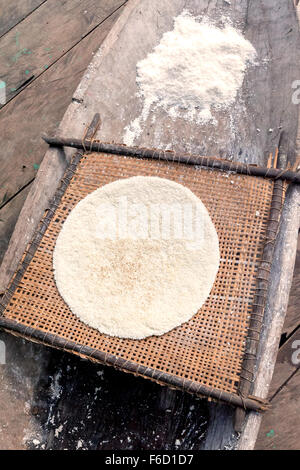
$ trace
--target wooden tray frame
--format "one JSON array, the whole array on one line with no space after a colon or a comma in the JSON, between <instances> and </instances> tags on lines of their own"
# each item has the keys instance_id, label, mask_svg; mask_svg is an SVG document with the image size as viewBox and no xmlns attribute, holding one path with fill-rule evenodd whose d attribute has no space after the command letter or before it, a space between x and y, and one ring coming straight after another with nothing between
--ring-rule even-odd
<instances>
[{"instance_id":1,"label":"wooden tray frame","mask_svg":"<svg viewBox=\"0 0 300 470\"><path fill-rule=\"evenodd\" d=\"M126 372L130 372L150 379L162 385L166 385L215 400L219 400L233 405L240 408L240 413L244 414L244 410L263 411L268 408L268 403L264 400L249 394L254 377L254 369L268 290L269 275L280 218L283 201L285 173L276 171L275 175L268 169L259 169L264 177L275 178L270 215L267 227L266 238L261 261L257 277L257 288L249 328L245 353L238 391L239 395L218 390L181 378L142 366L121 358L60 338L55 335L22 325L22 324L4 317L3 313L10 299L18 285L45 232L66 189L82 157L82 153L77 152L67 169L50 207L40 225L21 264L20 268L15 275L2 300L0 307L0 326L7 331L44 344L71 352L92 360L113 366ZM149 158L164 159L166 152L161 152L135 148L133 158ZM220 169L220 162L224 164L224 169L228 171L228 163L232 167L233 163L214 158L197 157L202 160L200 165ZM87 140L77 145L84 150L89 149L95 151L92 141ZM176 157L180 163L197 164L192 158ZM121 153L109 146L107 153L119 155ZM174 162L174 156L169 153L168 159ZM64 145L67 143L57 141L56 145ZM98 144L99 151L103 152L103 148ZM129 150L125 148L127 155ZM249 175L249 170L245 170Z\"/></svg>"}]
</instances>

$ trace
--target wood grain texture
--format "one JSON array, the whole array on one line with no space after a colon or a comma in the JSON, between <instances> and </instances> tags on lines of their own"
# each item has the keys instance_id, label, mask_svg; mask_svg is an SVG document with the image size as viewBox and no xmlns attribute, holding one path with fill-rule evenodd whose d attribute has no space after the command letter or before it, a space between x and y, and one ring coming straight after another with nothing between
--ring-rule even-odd
<instances>
[{"instance_id":1,"label":"wood grain texture","mask_svg":"<svg viewBox=\"0 0 300 470\"><path fill-rule=\"evenodd\" d=\"M276 395L290 378L295 374L300 365L300 356L299 352L300 348L300 330L299 328L279 350L276 363L274 374L269 392L270 399L272 399L274 395Z\"/></svg>"},{"instance_id":2,"label":"wood grain texture","mask_svg":"<svg viewBox=\"0 0 300 470\"><path fill-rule=\"evenodd\" d=\"M270 285L262 333L262 338L259 350L258 361L255 382L251 393L265 399L268 395L276 361L281 333L285 317L293 273L300 219L300 188L295 186L291 186L287 193L276 244L273 264L271 268L271 277L272 281ZM255 444L262 416L257 413L249 413L244 426L242 436L239 442L239 449L252 449Z\"/></svg>"},{"instance_id":3,"label":"wood grain texture","mask_svg":"<svg viewBox=\"0 0 300 470\"><path fill-rule=\"evenodd\" d=\"M300 214L300 187L290 187L284 207L280 229L276 246L275 258L272 268L272 280L263 333L260 356L255 384L252 391L262 397L268 396L277 355L280 337L285 317L292 280L292 274L295 263ZM246 422L242 436L239 442L238 448L243 449L250 449L254 448L258 432L262 417L254 413L250 413ZM294 145L294 152L297 157L300 155L300 121L298 112L296 137ZM298 32L299 34L300 14L300 6L298 2L295 11L295 16L298 23ZM295 56L295 60L299 64L299 56Z\"/></svg>"},{"instance_id":4,"label":"wood grain texture","mask_svg":"<svg viewBox=\"0 0 300 470\"><path fill-rule=\"evenodd\" d=\"M33 83L27 87L25 91L16 97L0 112L1 116L0 127L3 139L3 144L5 151L0 158L2 184L5 195L9 198L9 184L13 194L30 181L36 176L38 167L41 163L47 148L41 137L46 128L54 132L60 122L84 71L91 60L94 52L98 49L120 13L118 10L114 15L110 16L103 24L84 39ZM0 218L6 221L0 224L0 232L1 246L0 259L1 261L8 245L9 240L22 206L15 203L10 205L5 211L6 215L10 210L9 221L7 215L1 216L4 209L0 209ZM30 119L26 118L30 113Z\"/></svg>"},{"instance_id":5,"label":"wood grain texture","mask_svg":"<svg viewBox=\"0 0 300 470\"><path fill-rule=\"evenodd\" d=\"M32 13L32 12L46 1L48 0L0 0L0 37L7 33L11 29Z\"/></svg>"},{"instance_id":6,"label":"wood grain texture","mask_svg":"<svg viewBox=\"0 0 300 470\"><path fill-rule=\"evenodd\" d=\"M287 313L282 331L288 337L300 324L300 310L299 306L300 292L300 236L298 239L297 255L296 257L295 268L292 285L290 293L289 303Z\"/></svg>"},{"instance_id":7,"label":"wood grain texture","mask_svg":"<svg viewBox=\"0 0 300 470\"><path fill-rule=\"evenodd\" d=\"M300 293L298 288L299 278L299 254L300 237L298 237L298 243L295 267L293 279L289 298L289 302L282 332L290 332L286 325L292 325L294 331L279 349L273 376L270 388L268 393L269 399L272 399L275 394L277 394L287 381L295 374L299 364L293 362L293 354L297 361L297 349L300 344L300 330L299 328L300 324L299 305ZM264 423L264 418L262 424Z\"/></svg>"},{"instance_id":8,"label":"wood grain texture","mask_svg":"<svg viewBox=\"0 0 300 470\"><path fill-rule=\"evenodd\" d=\"M286 385L272 401L272 408L264 417L255 448L257 450L299 450L300 446L300 424L299 417L300 397L299 393L300 381L300 370L292 377Z\"/></svg>"},{"instance_id":9,"label":"wood grain texture","mask_svg":"<svg viewBox=\"0 0 300 470\"><path fill-rule=\"evenodd\" d=\"M278 352L274 373L269 391L269 399L273 399L273 398L296 372L300 365L300 356L299 352L300 348L300 329L299 327L281 347Z\"/></svg>"},{"instance_id":10,"label":"wood grain texture","mask_svg":"<svg viewBox=\"0 0 300 470\"><path fill-rule=\"evenodd\" d=\"M55 0L43 5L16 28L0 40L1 79L6 82L7 96L7 103L0 111L0 133L3 137L3 151L0 158L0 164L3 170L0 175L0 202L6 193L9 198L23 185L31 179L34 171L29 165L25 174L17 162L20 158L19 148L12 144L15 140L13 136L16 131L14 124L10 122L8 127L8 120L16 120L16 115L12 118L11 109L18 109L22 102L23 113L25 109L24 103L29 95L23 96L29 84L18 94L18 101L8 101L18 93L17 88L29 78L33 76L35 80L40 76L43 81L44 91L47 86L48 73L52 64L56 71L57 60L61 57L60 66L62 72L62 64L67 64L74 55L74 48L78 42L120 6L125 0L98 1L92 0L85 2L77 0L67 0L63 2ZM58 96L62 87L68 85L68 81L73 80L68 74L82 74L91 59L88 49L83 56L77 58L77 70L71 69L65 72L63 81L51 82L50 89ZM49 100L44 99L41 109L41 123L46 127L48 122L47 117L48 111L53 112L53 108L59 103L53 103L51 93L46 90ZM34 131L32 119L27 118L31 114L32 110L36 111L35 102L33 98L26 106L26 119L24 114L22 122L24 130L23 135L28 131L30 125ZM65 109L66 103L62 103L59 109ZM78 77L75 77L74 84L78 85ZM71 56L65 53L72 48ZM98 43L98 47L102 43L103 35ZM74 91L74 86L70 91L70 97ZM56 123L62 118L61 112ZM31 91L37 89L31 87ZM35 143L31 141L31 146Z\"/></svg>"},{"instance_id":11,"label":"wood grain texture","mask_svg":"<svg viewBox=\"0 0 300 470\"><path fill-rule=\"evenodd\" d=\"M261 65L249 70L237 102L230 112L217 115L218 126L208 124L201 127L179 118L174 122L161 110L150 114L142 133L133 143L147 147L169 147L190 153L226 157L249 163L266 163L265 155L274 150L278 143L280 127L289 129L291 144L294 142L297 129L297 108L291 105L291 83L299 74L299 65L284 53L284 48L288 46L292 56L297 56L296 45L299 40L299 33L295 27L288 35L292 18L296 26L295 10L290 2L282 2L275 5L273 1L267 0L257 3L245 1L231 2L231 7L222 1L215 2L203 0L201 2L177 0L172 2L151 2L151 6L143 7L143 1L131 14L128 22L121 31L117 42L101 52L101 57L95 57L87 75L81 83L76 92L75 97L83 102L76 120L69 124L68 130L72 132L72 137L81 138L83 130L83 121L100 107L103 124L97 137L104 141L122 142L125 127L141 113L142 102L136 95L137 89L135 64L155 47L165 31L172 29L174 16L178 14L185 8L195 14L204 12L216 22L223 15L228 16L239 25L256 49ZM137 44L134 40L133 33L141 30L141 39ZM125 89L121 85L125 79L127 85ZM125 47L131 51L126 51L126 61L124 61ZM107 73L98 74L99 68ZM282 66L285 70L287 75L282 75Z\"/></svg>"},{"instance_id":12,"label":"wood grain texture","mask_svg":"<svg viewBox=\"0 0 300 470\"><path fill-rule=\"evenodd\" d=\"M222 1L192 1L170 0L150 2L131 0L105 41L100 53L96 55L75 94L75 99L68 109L59 129L61 136L81 138L86 125L92 118L95 112L100 112L103 125L97 137L117 141L122 138L125 125L140 112L140 104L135 96L135 65L137 60L143 57L158 43L163 32L172 27L172 17L181 12L183 7L190 9L194 14L204 12L217 19L224 13L238 23L248 38L252 40L261 58L270 60L248 74L241 96L241 100L232 112L232 118L236 126L235 133L231 133L228 116L221 116L217 128L206 127L200 131L192 128L188 129L185 123L177 122L174 132L167 131L168 119L162 115L158 116L153 126L147 126L138 143L150 146L163 146L171 142L176 150L224 156L233 156L241 161L266 163L265 155L277 146L280 126L287 129L290 136L290 158L293 159L293 149L297 130L298 110L291 102L291 82L299 77L298 51L299 45L299 34L292 2L264 0L260 3L249 1L232 1L230 6ZM1 269L0 284L5 287L34 229L56 188L70 154L51 149L47 152L22 211ZM237 442L237 436L233 433L231 409L212 405L205 441L193 445L208 448L233 448ZM258 378L258 393L264 393L269 385L269 376L275 361L274 356L286 306L287 287L285 287L283 297L277 300L278 321L274 321L270 311L266 321L266 332L263 343L264 351L271 351L266 356L270 362L267 377L263 374L264 362ZM291 246L284 258L278 258L276 268L281 282L291 280L297 219L297 216L288 220L287 229L290 234ZM253 448L259 424L256 416L251 415L241 437L242 448ZM65 381L68 363L60 362L55 370L62 379L60 389L63 397L68 395ZM57 409L57 401L53 400L53 406L44 411L56 423L62 424ZM60 433L60 439L70 447L76 443L67 429ZM74 389L73 399L69 401L73 405L79 381L74 380L71 385ZM287 213L295 209L292 195L287 204ZM117 386L124 385L126 376L118 374ZM206 417L204 404L202 409L197 410L198 416ZM174 392L169 389L166 393L171 401ZM274 292L278 289L278 280L274 277ZM85 444L89 448L97 444L91 440ZM48 431L49 446L59 445L52 442ZM111 369L105 368L105 374L112 374ZM46 379L46 374L40 377L42 384ZM243 99L247 102L247 108L242 107ZM35 220L28 220L33 213ZM172 425L172 421L167 421L166 426ZM105 444L101 440L98 449ZM56 430L50 429L53 437ZM139 414L134 420L142 419ZM135 38L140 31L138 42ZM122 444L119 440L115 448Z\"/></svg>"},{"instance_id":13,"label":"wood grain texture","mask_svg":"<svg viewBox=\"0 0 300 470\"><path fill-rule=\"evenodd\" d=\"M170 142L178 149L193 152L198 152L236 158L241 161L262 164L266 163L265 155L274 150L278 143L278 138L281 126L289 132L289 159L293 162L295 141L297 136L298 114L297 107L292 104L291 95L291 84L299 74L299 64L296 46L299 42L299 33L295 11L292 3L275 3L271 1L263 1L258 5L251 2L233 3L234 12L230 14L241 21L244 13L244 31L257 49L259 57L267 59L268 67L262 67L249 74L250 88L246 77L244 93L246 93L247 109L245 116L243 106L235 108L232 119L236 123L234 135L229 132L228 123L225 116L217 130L209 128L199 132L181 122L172 128L177 130L170 135L168 118L162 115L158 116L156 124L146 123L145 131L135 143L145 146L165 146ZM124 95L115 97L116 106L115 111L111 100L108 109L107 102L104 98L110 84L119 79L119 75L114 72L114 63L112 57L105 50L97 67L92 64L89 69L89 79L83 79L75 95L78 100L82 100L89 112L101 103L103 125L97 137L103 140L122 141L123 129L140 111L140 104L135 101L134 95L136 91L135 78L130 75L131 66L129 61L124 65L129 85ZM274 365L287 299L284 295L281 299L277 297L281 318L274 323L272 333L265 336L266 358ZM130 42L130 27L138 28L140 12L134 11L119 37L124 38L122 43L112 48L118 60L124 52L121 44ZM253 448L259 427L259 419L255 418L250 427L245 427L240 443L241 448ZM288 280L292 277L294 246L283 264L285 292L288 296ZM80 137L83 127L80 121L85 114L84 109L77 107L76 120L65 127L72 130L72 136ZM271 381L272 367L265 378L263 372L259 377L261 389L265 394ZM160 24L158 19L152 16L154 12L148 9L145 14L144 23ZM117 124L115 119L119 108L123 109L122 102L126 102L126 115L121 113L122 125ZM293 50L292 55L296 58L293 63L284 55L285 41L289 44L289 50ZM146 31L152 46L158 42L157 31ZM102 66L112 74L107 77L103 76L92 78ZM288 222L292 233L291 239L295 240L296 218ZM143 57L137 48L131 55L133 63ZM206 4L206 12L210 13L216 5L210 2ZM284 78L282 74L281 59L287 74ZM215 138L214 142L206 142L212 134ZM160 7L161 17L166 18L164 11ZM146 44L146 53L151 49L150 45ZM222 9L220 5L220 11L215 14L217 18ZM215 435L214 445L218 445ZM291 19L294 25L291 29ZM105 119L106 112L109 118Z\"/></svg>"},{"instance_id":14,"label":"wood grain texture","mask_svg":"<svg viewBox=\"0 0 300 470\"><path fill-rule=\"evenodd\" d=\"M79 0L53 0L46 2L0 40L1 75L1 79L6 82L6 101L8 102L18 93L25 88L30 79L35 79L39 76L76 44L87 34L103 21L122 4L122 0L99 0L87 0L83 2Z\"/></svg>"},{"instance_id":15,"label":"wood grain texture","mask_svg":"<svg viewBox=\"0 0 300 470\"><path fill-rule=\"evenodd\" d=\"M24 341L13 336L0 331L0 341L5 344L6 365L0 365L0 450L26 450L26 440L32 438L41 439L41 433L39 425L30 409L28 405L35 402L35 393L37 382L37 378L42 374L46 367L48 360L49 353L47 349L40 351L39 347L33 343L25 343Z\"/></svg>"},{"instance_id":16,"label":"wood grain texture","mask_svg":"<svg viewBox=\"0 0 300 470\"><path fill-rule=\"evenodd\" d=\"M122 374L122 381L118 371L82 360L77 357L17 338L0 331L0 339L6 343L8 367L0 370L0 399L6 396L8 401L4 410L0 414L3 419L2 423L7 426L5 435L0 436L0 446L17 448L48 449L52 450L73 449L113 450L120 449L199 449L205 436L208 418L207 402L187 394L167 388L128 374ZM22 406L26 400L28 405L26 411Z\"/></svg>"},{"instance_id":17,"label":"wood grain texture","mask_svg":"<svg viewBox=\"0 0 300 470\"><path fill-rule=\"evenodd\" d=\"M271 276L271 269L274 257L274 251L276 240L276 236L279 231L279 225L281 216L283 201L285 194L285 187L283 181L275 180L274 185L268 226L265 235L265 242L261 258L261 262L257 272L256 291L253 302L252 313L253 317L250 320L248 337L246 342L245 357L243 362L239 390L242 395L246 397L251 393L255 376L255 371L260 344L262 328L265 323L266 317L266 307L268 299L265 294L271 290L270 284ZM280 139L278 154L279 163L278 168L286 168L287 161L286 148L286 138L283 132ZM239 433L244 425L246 413L244 409L240 408L236 411L235 428Z\"/></svg>"},{"instance_id":18,"label":"wood grain texture","mask_svg":"<svg viewBox=\"0 0 300 470\"><path fill-rule=\"evenodd\" d=\"M17 196L5 205L0 211L0 264L3 258L3 257L8 245L11 235L17 221L19 213L25 201L30 189L30 184L24 190L20 192Z\"/></svg>"},{"instance_id":19,"label":"wood grain texture","mask_svg":"<svg viewBox=\"0 0 300 470\"><path fill-rule=\"evenodd\" d=\"M300 331L299 329L280 347L277 357L274 373L269 391L269 397L272 407L269 413L263 416L261 425L255 449L273 449L298 450L300 445L300 431L298 415L298 411L300 404L299 392L300 378L299 372L300 362ZM287 316L290 314L288 310Z\"/></svg>"}]
</instances>

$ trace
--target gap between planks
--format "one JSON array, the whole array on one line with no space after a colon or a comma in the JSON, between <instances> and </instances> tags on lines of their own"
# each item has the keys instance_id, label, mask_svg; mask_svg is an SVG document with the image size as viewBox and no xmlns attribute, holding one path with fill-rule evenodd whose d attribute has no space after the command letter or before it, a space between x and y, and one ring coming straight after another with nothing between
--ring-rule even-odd
<instances>
[{"instance_id":1,"label":"gap between planks","mask_svg":"<svg viewBox=\"0 0 300 470\"><path fill-rule=\"evenodd\" d=\"M82 72L90 62L93 54L98 49L122 10L118 9L115 13L108 18L96 29L46 72L47 79L39 77L36 82L29 87L2 111L2 118L0 126L1 132L6 142L14 141L14 147L7 146L2 153L3 164L2 183L5 187L5 194L9 188L6 182L10 182L11 188L2 207L7 212L6 205L34 180L36 175L34 168L39 166L47 148L39 136L44 130L44 123L46 118L48 127L55 129L57 124L61 120L66 109L70 103L75 89L79 82ZM8 228L1 223L0 228L0 239L7 239ZM31 110L31 120L27 122L26 118L28 106ZM9 204L18 215L21 207ZM48 107L44 106L47 101Z\"/></svg>"},{"instance_id":2,"label":"gap between planks","mask_svg":"<svg viewBox=\"0 0 300 470\"><path fill-rule=\"evenodd\" d=\"M17 29L14 28L0 40L1 62L2 62L1 79L7 83L6 103L0 109L5 108L13 98L23 91L29 84L33 82L103 23L108 18L124 5L127 0L113 0L109 2L102 0L95 5L95 1L81 2L81 0L67 0L63 3L55 1L45 2L22 22ZM61 19L57 24L57 15ZM93 11L91 19L88 17Z\"/></svg>"},{"instance_id":3,"label":"gap between planks","mask_svg":"<svg viewBox=\"0 0 300 470\"><path fill-rule=\"evenodd\" d=\"M15 27L17 26L35 11L43 5L47 0L22 0L21 2L17 0L9 0L9 6L8 4L8 0L0 0L0 39Z\"/></svg>"}]
</instances>

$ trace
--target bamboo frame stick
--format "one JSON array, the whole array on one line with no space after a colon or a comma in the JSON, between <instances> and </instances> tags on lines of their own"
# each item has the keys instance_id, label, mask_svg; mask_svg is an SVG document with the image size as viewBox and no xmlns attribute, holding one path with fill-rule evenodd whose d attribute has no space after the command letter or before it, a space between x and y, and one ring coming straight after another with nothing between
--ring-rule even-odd
<instances>
[{"instance_id":1,"label":"bamboo frame stick","mask_svg":"<svg viewBox=\"0 0 300 470\"><path fill-rule=\"evenodd\" d=\"M245 398L249 396L254 380L254 374L257 358L257 354L263 322L269 284L270 272L274 254L274 249L280 222L284 193L284 182L277 178L274 183L270 212L265 237L265 241L263 249L262 258L258 269L256 289L252 309L245 352L238 390L238 393ZM278 163L279 168L284 168L287 163L287 154L286 150L287 142L287 136L283 131L280 136L280 140L275 154L274 163L274 168ZM236 410L234 426L237 432L241 432L246 415L245 411L240 408Z\"/></svg>"},{"instance_id":2,"label":"bamboo frame stick","mask_svg":"<svg viewBox=\"0 0 300 470\"><path fill-rule=\"evenodd\" d=\"M128 147L122 144L106 143L90 140L71 139L43 136L43 138L49 145L59 147L69 147L88 151L106 153L138 158L149 158L158 160L182 163L201 166L253 176L267 177L273 179L283 180L294 183L300 184L300 174L288 169L281 170L274 168L261 167L238 162L219 159L214 157L210 157L182 154L177 152L160 150L137 148L139 147Z\"/></svg>"}]
</instances>

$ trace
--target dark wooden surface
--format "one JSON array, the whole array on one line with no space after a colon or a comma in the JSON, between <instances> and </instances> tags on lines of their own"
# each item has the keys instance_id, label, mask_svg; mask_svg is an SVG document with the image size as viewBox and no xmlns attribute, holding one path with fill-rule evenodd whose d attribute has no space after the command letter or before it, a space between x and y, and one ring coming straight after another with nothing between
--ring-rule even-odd
<instances>
[{"instance_id":1,"label":"dark wooden surface","mask_svg":"<svg viewBox=\"0 0 300 470\"><path fill-rule=\"evenodd\" d=\"M215 442L217 448L233 448L236 437L231 434L230 420L234 413L230 407L210 404L203 400L161 387L148 381L120 373L110 368L97 366L64 353L33 344L0 332L0 338L6 342L7 364L0 367L0 402L6 405L0 408L0 448L47 448L51 449L74 448L123 448L182 449L213 448ZM47 69L41 71L43 55L38 53L32 66L36 76L32 82L24 86L0 112L1 141L4 145L0 163L1 167L0 230L2 256L5 250L19 212L44 153L45 147L40 138L41 132L55 130L84 71L118 15L119 11L102 23L95 21L95 3L100 13L101 3L105 12L111 2L90 2L86 23L79 19L80 34L90 33L82 40L72 29L68 53L55 56ZM242 160L266 163L268 153L276 148L281 125L288 129L290 137L290 159L293 160L293 144L296 134L298 108L291 104L291 82L299 78L298 47L299 36L292 2L288 0L264 0L258 4L249 0L233 1L232 6L239 20L244 19L247 37L254 41L261 57L265 57L270 61L267 70L253 70L253 76L258 73L255 90L247 88L251 105L251 112L244 123L243 130L234 141L221 137L217 142L219 156L229 156L235 154ZM40 47L49 48L48 43L57 44L55 27L48 29L48 39L44 44L42 8L55 14L54 4L62 2L48 1L21 23L24 34L31 42L32 18L39 16L41 24L32 28L40 38ZM0 51L4 43L12 50L17 46L13 28L0 42ZM18 70L19 56L16 64L7 71L7 75L23 80L24 64ZM213 11L215 2L207 1L207 9ZM241 108L238 116L246 118ZM9 5L20 3L12 0ZM80 2L76 2L81 13ZM72 13L78 18L78 11ZM97 28L91 32L91 25ZM204 145L203 151L210 151Z\"/></svg>"},{"instance_id":2,"label":"dark wooden surface","mask_svg":"<svg viewBox=\"0 0 300 470\"><path fill-rule=\"evenodd\" d=\"M0 434L0 446L9 445L9 439L17 433L19 440L15 437L15 445L22 446L23 430L20 425L25 424L26 446L30 448L65 449L76 449L82 442L82 448L89 449L186 449L199 448L206 430L208 417L207 403L190 395L168 389L129 374L121 374L112 368L99 366L62 352L53 350L1 333L1 338L7 344L7 367L5 373L5 381L15 399L12 403L12 408L8 402L5 410L0 411L0 428L4 426L7 431L6 436ZM20 411L20 399L29 405L25 413ZM20 423L15 422L16 412Z\"/></svg>"}]
</instances>

